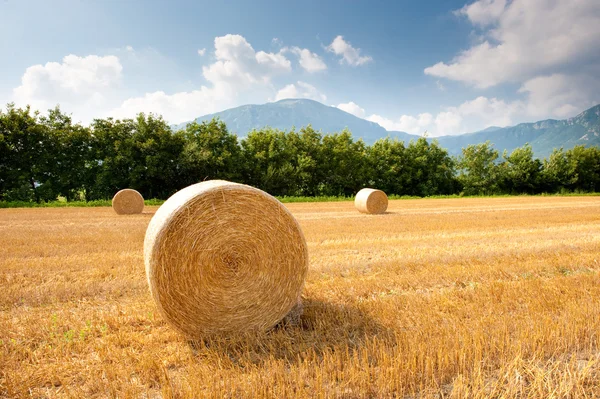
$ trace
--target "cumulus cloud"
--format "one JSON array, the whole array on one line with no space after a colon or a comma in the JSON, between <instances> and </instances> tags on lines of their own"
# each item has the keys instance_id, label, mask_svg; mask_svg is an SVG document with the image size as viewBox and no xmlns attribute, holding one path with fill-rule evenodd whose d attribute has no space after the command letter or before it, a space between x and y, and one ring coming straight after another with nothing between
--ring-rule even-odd
<instances>
[{"instance_id":1,"label":"cumulus cloud","mask_svg":"<svg viewBox=\"0 0 600 399\"><path fill-rule=\"evenodd\" d=\"M527 81L520 87L519 92L527 94L527 114L536 118L543 118L549 116L560 118L566 118L574 115L583 110L600 103L600 67L596 73L580 73L571 75L558 73L534 78Z\"/></svg>"},{"instance_id":2,"label":"cumulus cloud","mask_svg":"<svg viewBox=\"0 0 600 399\"><path fill-rule=\"evenodd\" d=\"M408 115L403 115L396 119L391 119L375 114L368 117L367 120L377 123L389 131L402 131L413 134L421 134L431 126L434 117L428 113L422 113L416 117Z\"/></svg>"},{"instance_id":3,"label":"cumulus cloud","mask_svg":"<svg viewBox=\"0 0 600 399\"><path fill-rule=\"evenodd\" d=\"M307 49L302 49L298 47L284 48L283 51L288 51L298 56L300 66L305 70L310 73L326 70L327 66L320 56L314 53Z\"/></svg>"},{"instance_id":4,"label":"cumulus cloud","mask_svg":"<svg viewBox=\"0 0 600 399\"><path fill-rule=\"evenodd\" d=\"M272 92L272 77L291 72L291 63L285 56L283 52L273 53L262 51L255 51L243 36L230 34L220 37L215 37L214 43L216 61L202 68L204 78L211 84L196 90L169 94L159 91L128 99L111 113L116 116L125 117L133 116L138 112L153 112L161 114L171 123L178 123L187 121L199 116L237 105L237 102L241 95L247 95L252 99L260 101L267 97L267 92ZM306 97L309 91L300 85L297 90Z\"/></svg>"},{"instance_id":5,"label":"cumulus cloud","mask_svg":"<svg viewBox=\"0 0 600 399\"><path fill-rule=\"evenodd\" d=\"M361 56L360 54L361 50L353 47L350 43L344 40L343 36L338 35L326 49L326 50L335 54L342 57L340 60L340 63L346 63L353 66L359 66L367 63L373 61L372 57L368 56Z\"/></svg>"},{"instance_id":6,"label":"cumulus cloud","mask_svg":"<svg viewBox=\"0 0 600 399\"><path fill-rule=\"evenodd\" d=\"M326 69L326 65L318 55L307 50L295 47L274 52L255 50L243 36L229 34L214 38L214 59L202 67L202 74L207 83L183 92L162 90L142 92L144 81L151 77L153 82L160 73L153 74L148 65L156 66L156 60L173 71L177 67L154 51L139 52L128 46L112 50L114 55L101 56L95 55L84 56L68 55L60 62L50 62L43 65L33 65L24 72L20 86L14 89L10 100L22 105L30 104L34 109L45 110L59 104L66 111L73 114L75 119L88 123L92 118L111 116L122 118L134 117L139 112L153 112L161 115L170 123L178 123L190 120L200 115L207 114L248 102L262 102L271 98L309 98L324 102L327 97L310 84L300 81L277 90L273 79L292 72L292 62L285 55L289 53L297 55L302 68L310 72ZM124 79L123 65L127 65L130 76ZM203 57L209 49L202 48L196 51ZM123 80L128 80L129 86L123 85ZM131 93L145 93L136 96Z\"/></svg>"},{"instance_id":7,"label":"cumulus cloud","mask_svg":"<svg viewBox=\"0 0 600 399\"><path fill-rule=\"evenodd\" d=\"M275 101L286 99L305 98L314 100L322 102L325 102L327 98L324 94L320 93L315 87L309 84L304 82L299 81L295 84L291 84L287 85L278 91L275 97Z\"/></svg>"},{"instance_id":8,"label":"cumulus cloud","mask_svg":"<svg viewBox=\"0 0 600 399\"><path fill-rule=\"evenodd\" d=\"M138 112L161 114L171 123L180 123L188 121L201 115L220 111L223 104L228 104L230 100L229 93L208 88L203 86L198 90L168 94L162 91L148 93L143 96L131 98L126 100L117 108L110 113L113 117L120 118L129 118L135 116Z\"/></svg>"},{"instance_id":9,"label":"cumulus cloud","mask_svg":"<svg viewBox=\"0 0 600 399\"><path fill-rule=\"evenodd\" d=\"M507 102L494 98L489 98L480 96L473 100L467 101L456 107L449 107L448 110L463 117L472 117L472 126L467 126L467 128L475 129L477 125L484 128L491 126L507 126L513 123L515 116L523 114L524 110L524 104L520 101Z\"/></svg>"},{"instance_id":10,"label":"cumulus cloud","mask_svg":"<svg viewBox=\"0 0 600 399\"><path fill-rule=\"evenodd\" d=\"M364 118L366 114L365 115L365 110L353 102L348 102L350 103L344 103L337 105L337 109L338 108L342 110L360 118ZM392 129L387 129L390 130Z\"/></svg>"},{"instance_id":11,"label":"cumulus cloud","mask_svg":"<svg viewBox=\"0 0 600 399\"><path fill-rule=\"evenodd\" d=\"M21 85L13 89L13 99L19 105L29 104L35 109L44 111L59 104L66 110L74 113L77 118L86 121L98 116L98 108L107 107L113 98L122 76L122 66L118 57L114 56L103 56L91 55L84 57L69 55L63 58L61 62L49 62L43 65L39 64L27 68L21 80Z\"/></svg>"},{"instance_id":12,"label":"cumulus cloud","mask_svg":"<svg viewBox=\"0 0 600 399\"><path fill-rule=\"evenodd\" d=\"M364 119L377 123L389 131L400 131L420 135L426 132L431 136L453 135L481 130L490 126L505 126L513 124L516 118L523 116L526 111L524 103L520 101L508 102L494 98L480 97L464 102L458 106L452 107L446 107L435 115L427 112L421 113L415 116L411 115L403 115L391 118L376 114L367 115L364 109L352 102L338 105L337 107Z\"/></svg>"},{"instance_id":13,"label":"cumulus cloud","mask_svg":"<svg viewBox=\"0 0 600 399\"><path fill-rule=\"evenodd\" d=\"M479 0L460 9L459 14L464 15L475 25L488 28L483 33L483 41L461 52L450 63L440 62L423 70L429 75L464 82L480 88L485 88L508 82L521 82L549 72L576 71L591 64L598 64L600 60L600 3L596 0L557 0L553 1L541 0L515 0L509 3L499 0Z\"/></svg>"},{"instance_id":14,"label":"cumulus cloud","mask_svg":"<svg viewBox=\"0 0 600 399\"><path fill-rule=\"evenodd\" d=\"M291 62L281 53L269 53L262 51L256 52L243 36L227 34L229 35L215 38L214 42L216 62L208 66L203 67L203 75L208 81L217 86L222 84L233 85L240 89L247 87L258 82L268 83L273 75L291 71Z\"/></svg>"},{"instance_id":15,"label":"cumulus cloud","mask_svg":"<svg viewBox=\"0 0 600 399\"><path fill-rule=\"evenodd\" d=\"M508 122L537 120L547 118L565 118L576 114L600 102L600 4L598 0L512 0L478 0L459 9L454 14L465 18L476 27L481 39L465 50L460 52L449 62L440 62L424 69L425 74L461 82L482 89L507 84L516 84L519 88L516 94L521 100L507 102L486 99L487 115L479 119L494 124L502 125ZM466 106L460 105L458 115L464 116ZM485 102L480 98L472 102L472 107Z\"/></svg>"},{"instance_id":16,"label":"cumulus cloud","mask_svg":"<svg viewBox=\"0 0 600 399\"><path fill-rule=\"evenodd\" d=\"M461 128L461 123L463 119L461 115L455 112L448 111L438 113L435 119L435 128L433 136L438 136L465 133L460 130Z\"/></svg>"},{"instance_id":17,"label":"cumulus cloud","mask_svg":"<svg viewBox=\"0 0 600 399\"><path fill-rule=\"evenodd\" d=\"M499 18L504 12L506 5L506 0L482 0L466 5L461 9L456 11L455 14L465 16L473 23L482 27L492 24L497 22Z\"/></svg>"}]
</instances>

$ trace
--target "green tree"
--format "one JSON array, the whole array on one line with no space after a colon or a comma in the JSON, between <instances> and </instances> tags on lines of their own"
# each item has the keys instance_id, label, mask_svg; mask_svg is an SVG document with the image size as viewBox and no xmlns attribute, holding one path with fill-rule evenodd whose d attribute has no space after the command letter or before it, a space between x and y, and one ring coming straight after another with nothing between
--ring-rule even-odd
<instances>
[{"instance_id":1,"label":"green tree","mask_svg":"<svg viewBox=\"0 0 600 399\"><path fill-rule=\"evenodd\" d=\"M368 165L367 147L362 140L354 141L351 134L347 129L342 132L323 136L323 172L324 178L319 188L319 194L324 195L336 195L351 196L367 185L369 174Z\"/></svg>"},{"instance_id":2,"label":"green tree","mask_svg":"<svg viewBox=\"0 0 600 399\"><path fill-rule=\"evenodd\" d=\"M47 136L47 145L45 149L47 154L51 159L48 165L48 179L56 192L70 200L79 199L82 192L87 174L88 162L91 156L91 135L89 129L78 124L73 124L71 117L61 112L60 107L48 111L48 116L41 117L39 122L45 127L44 131Z\"/></svg>"},{"instance_id":3,"label":"green tree","mask_svg":"<svg viewBox=\"0 0 600 399\"><path fill-rule=\"evenodd\" d=\"M558 192L569 189L576 182L577 178L575 171L575 165L570 163L562 147L559 149L554 149L548 158L544 159L542 169L540 173L540 184L543 192Z\"/></svg>"},{"instance_id":4,"label":"green tree","mask_svg":"<svg viewBox=\"0 0 600 399\"><path fill-rule=\"evenodd\" d=\"M106 119L96 119L91 123L92 133L92 155L89 161L88 173L86 184L86 199L91 200L95 199L110 198L121 189L131 187L131 173L134 167L134 149L133 136L136 124L130 119L121 120L110 118Z\"/></svg>"},{"instance_id":5,"label":"green tree","mask_svg":"<svg viewBox=\"0 0 600 399\"><path fill-rule=\"evenodd\" d=\"M576 179L572 186L574 190L593 192L600 189L600 148L596 147L586 147L582 145L579 145L567 151L566 156L569 163L574 171L574 175Z\"/></svg>"},{"instance_id":6,"label":"green tree","mask_svg":"<svg viewBox=\"0 0 600 399\"><path fill-rule=\"evenodd\" d=\"M185 138L180 134L174 134L162 118L152 115L139 114L135 120L96 119L92 124L92 156L90 162L86 195L86 199L111 198L119 189L130 188L138 190L145 198L166 198L182 187L181 178L182 170L181 159Z\"/></svg>"},{"instance_id":7,"label":"green tree","mask_svg":"<svg viewBox=\"0 0 600 399\"><path fill-rule=\"evenodd\" d=\"M309 124L298 132L292 130L286 136L286 140L285 144L293 167L292 181L290 181L290 194L301 196L313 196L319 194L319 184L325 179L325 172L322 167L324 163L323 154L322 135L314 130Z\"/></svg>"},{"instance_id":8,"label":"green tree","mask_svg":"<svg viewBox=\"0 0 600 399\"><path fill-rule=\"evenodd\" d=\"M182 170L181 159L181 154L184 148L184 138L180 135L174 134L162 117L151 114L146 115L141 112L134 121L134 133L132 137L133 145L133 164L130 177L130 187L137 189L146 198L166 198L182 188L179 179Z\"/></svg>"},{"instance_id":9,"label":"green tree","mask_svg":"<svg viewBox=\"0 0 600 399\"><path fill-rule=\"evenodd\" d=\"M491 143L488 141L484 143L474 145L470 145L462 149L462 155L458 161L458 181L462 185L464 194L473 195L492 194L500 192L500 184L503 177L501 167L497 164L498 156L498 151L494 149Z\"/></svg>"},{"instance_id":10,"label":"green tree","mask_svg":"<svg viewBox=\"0 0 600 399\"><path fill-rule=\"evenodd\" d=\"M52 147L51 138L47 132L47 128L39 122L39 112L32 113L30 107L22 108L17 108L12 104L8 104L5 112L0 112L0 136L3 144L0 148L3 153L0 162L0 183L2 187L1 195L4 200L33 200L37 202L56 199L58 193L52 185L50 168L53 163L52 153L47 150Z\"/></svg>"},{"instance_id":11,"label":"green tree","mask_svg":"<svg viewBox=\"0 0 600 399\"><path fill-rule=\"evenodd\" d=\"M457 182L455 178L454 162L446 150L440 147L438 141L428 142L425 137L421 137L415 141L411 141L406 149L407 159L407 189L406 194L420 196L427 196L439 194L449 194L454 193L457 187Z\"/></svg>"},{"instance_id":12,"label":"green tree","mask_svg":"<svg viewBox=\"0 0 600 399\"><path fill-rule=\"evenodd\" d=\"M237 136L229 133L224 122L214 119L200 123L194 122L188 124L182 133L185 142L182 154L182 181L186 186L201 181L214 179L239 180L241 171L240 159L241 155L241 149L238 143Z\"/></svg>"},{"instance_id":13,"label":"green tree","mask_svg":"<svg viewBox=\"0 0 600 399\"><path fill-rule=\"evenodd\" d=\"M409 194L411 178L409 168L410 168L407 151L403 142L388 138L377 140L373 145L368 148L369 178L369 185L380 189L389 194Z\"/></svg>"},{"instance_id":14,"label":"green tree","mask_svg":"<svg viewBox=\"0 0 600 399\"><path fill-rule=\"evenodd\" d=\"M266 127L260 130L252 130L241 143L243 164L243 179L246 183L264 190L273 195L293 195L294 191L293 188L296 184L296 179L294 167L292 161L293 157L290 153L285 132Z\"/></svg>"},{"instance_id":15,"label":"green tree","mask_svg":"<svg viewBox=\"0 0 600 399\"><path fill-rule=\"evenodd\" d=\"M542 167L542 162L538 159L534 159L533 151L531 145L526 144L522 147L516 148L509 156L505 150L503 156L505 160L504 170L505 172L504 177L505 191L516 194L523 193L534 194L539 190L540 182L540 175Z\"/></svg>"}]
</instances>

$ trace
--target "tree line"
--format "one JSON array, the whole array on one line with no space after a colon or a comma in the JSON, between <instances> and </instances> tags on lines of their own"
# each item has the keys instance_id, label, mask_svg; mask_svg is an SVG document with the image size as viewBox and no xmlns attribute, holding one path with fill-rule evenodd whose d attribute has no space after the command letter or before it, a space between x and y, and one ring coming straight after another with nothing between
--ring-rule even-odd
<instances>
[{"instance_id":1,"label":"tree line","mask_svg":"<svg viewBox=\"0 0 600 399\"><path fill-rule=\"evenodd\" d=\"M593 192L600 188L600 148L577 146L569 150L557 149L545 160L536 159L529 144L502 155L488 142L465 147L459 157L453 157L436 142L422 137L406 144L395 139L383 138L371 145L354 139L348 130L324 135L309 126L289 131L266 128L251 131L242 139L229 132L225 124L219 120L188 124L185 129L173 131L161 116L140 114L134 119L95 119L88 127L75 122L57 107L45 115L9 104L5 110L0 109L0 201L52 201L61 196L69 200L110 199L121 188L135 188L146 198L165 199L180 189L203 180L224 179L252 185L277 196L351 196L364 187L380 188L389 194L417 196L460 194L473 195L490 194L553 193L567 191Z\"/></svg>"}]
</instances>

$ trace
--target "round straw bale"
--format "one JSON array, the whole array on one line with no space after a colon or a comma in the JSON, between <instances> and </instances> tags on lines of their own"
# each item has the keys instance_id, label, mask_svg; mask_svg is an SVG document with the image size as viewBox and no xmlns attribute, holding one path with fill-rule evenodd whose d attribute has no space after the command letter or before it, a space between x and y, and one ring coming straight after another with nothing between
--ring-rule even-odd
<instances>
[{"instance_id":1,"label":"round straw bale","mask_svg":"<svg viewBox=\"0 0 600 399\"><path fill-rule=\"evenodd\" d=\"M362 188L357 194L355 198L355 206L360 212L370 214L379 214L383 213L387 210L388 204L388 200L387 196L383 191L375 189L367 188Z\"/></svg>"},{"instance_id":2,"label":"round straw bale","mask_svg":"<svg viewBox=\"0 0 600 399\"><path fill-rule=\"evenodd\" d=\"M213 180L192 185L174 194L157 210L147 229L144 245L145 266L151 293L162 316L174 327L185 335L192 338L215 333L269 329L283 319L298 303L308 268L308 253L305 238L298 223L288 210L276 199L263 191L249 186L220 180Z\"/></svg>"},{"instance_id":3,"label":"round straw bale","mask_svg":"<svg viewBox=\"0 0 600 399\"><path fill-rule=\"evenodd\" d=\"M131 189L123 189L116 193L112 200L112 207L116 213L120 215L125 214L138 214L143 212L144 206L144 200L142 196L138 191Z\"/></svg>"}]
</instances>

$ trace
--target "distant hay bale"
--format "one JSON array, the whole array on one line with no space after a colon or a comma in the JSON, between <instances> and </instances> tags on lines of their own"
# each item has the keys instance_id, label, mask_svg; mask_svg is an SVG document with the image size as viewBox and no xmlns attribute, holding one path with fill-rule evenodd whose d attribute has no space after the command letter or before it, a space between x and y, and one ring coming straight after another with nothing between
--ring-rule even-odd
<instances>
[{"instance_id":1,"label":"distant hay bale","mask_svg":"<svg viewBox=\"0 0 600 399\"><path fill-rule=\"evenodd\" d=\"M218 180L213 180L192 185L174 194L157 211L147 228L144 245L144 254L147 277L152 295L162 316L174 327L185 335L192 338L214 333L269 329L283 319L292 309L296 310L308 268L308 253L305 238L297 221L277 199L258 189L245 185Z\"/></svg>"},{"instance_id":2,"label":"distant hay bale","mask_svg":"<svg viewBox=\"0 0 600 399\"><path fill-rule=\"evenodd\" d=\"M112 200L112 206L115 212L120 215L127 214L138 214L143 212L144 206L144 200L142 196L138 191L131 189L123 189L116 193Z\"/></svg>"},{"instance_id":3,"label":"distant hay bale","mask_svg":"<svg viewBox=\"0 0 600 399\"><path fill-rule=\"evenodd\" d=\"M355 206L357 210L363 213L372 214L379 214L383 213L387 210L388 204L388 200L387 196L383 191L375 189L367 188L362 188L357 194L355 198Z\"/></svg>"}]
</instances>

